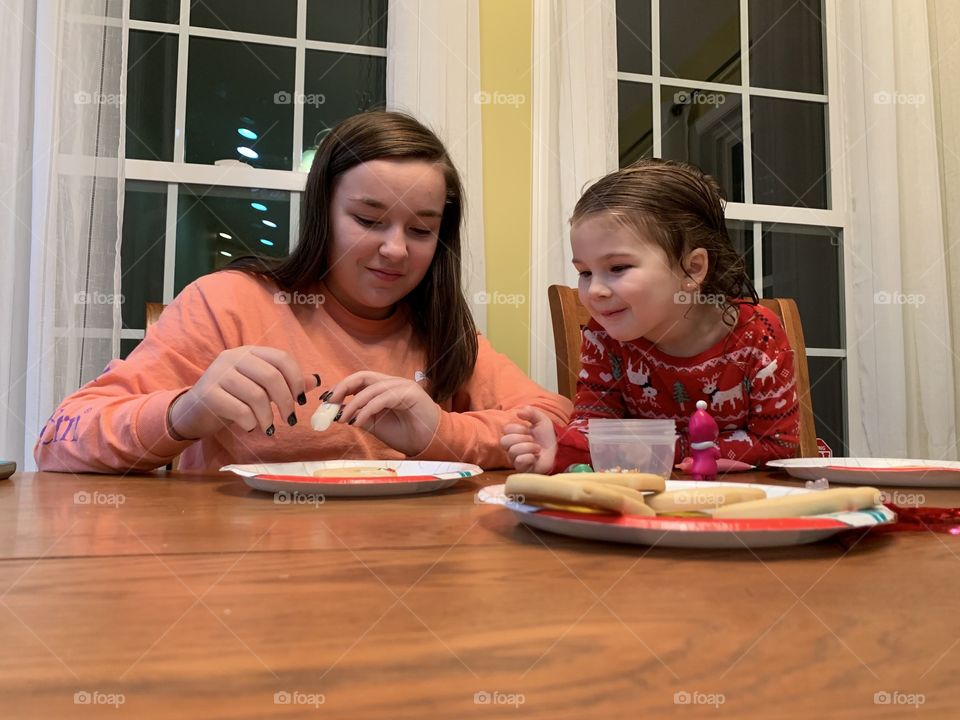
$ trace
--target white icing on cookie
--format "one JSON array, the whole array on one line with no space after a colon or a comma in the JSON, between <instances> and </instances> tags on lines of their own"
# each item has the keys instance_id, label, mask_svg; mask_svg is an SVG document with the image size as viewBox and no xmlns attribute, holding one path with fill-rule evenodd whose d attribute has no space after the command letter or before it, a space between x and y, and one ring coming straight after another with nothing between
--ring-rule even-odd
<instances>
[{"instance_id":1,"label":"white icing on cookie","mask_svg":"<svg viewBox=\"0 0 960 720\"><path fill-rule=\"evenodd\" d=\"M316 431L323 431L329 428L337 414L341 408L340 404L323 402L311 418L311 427Z\"/></svg>"}]
</instances>

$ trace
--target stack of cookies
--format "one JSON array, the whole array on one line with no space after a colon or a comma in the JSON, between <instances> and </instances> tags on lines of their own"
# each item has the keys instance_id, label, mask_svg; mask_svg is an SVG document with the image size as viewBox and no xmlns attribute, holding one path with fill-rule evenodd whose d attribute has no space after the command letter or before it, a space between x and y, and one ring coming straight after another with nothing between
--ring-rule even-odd
<instances>
[{"instance_id":1,"label":"stack of cookies","mask_svg":"<svg viewBox=\"0 0 960 720\"><path fill-rule=\"evenodd\" d=\"M551 476L527 473L513 474L506 481L505 494L516 502L548 508L587 513L607 513L644 516L693 514L725 519L798 517L864 509L881 503L880 491L871 487L841 488L769 498L763 489L740 485L701 486L665 492L665 479L658 475L634 472L584 472L580 473L563 473Z\"/></svg>"}]
</instances>

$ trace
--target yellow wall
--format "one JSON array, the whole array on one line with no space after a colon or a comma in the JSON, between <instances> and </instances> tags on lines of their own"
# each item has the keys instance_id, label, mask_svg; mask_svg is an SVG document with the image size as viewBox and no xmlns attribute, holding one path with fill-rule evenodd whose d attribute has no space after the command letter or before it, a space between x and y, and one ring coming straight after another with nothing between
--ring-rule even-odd
<instances>
[{"instance_id":1,"label":"yellow wall","mask_svg":"<svg viewBox=\"0 0 960 720\"><path fill-rule=\"evenodd\" d=\"M526 372L529 364L529 285L532 161L532 0L480 0L480 48L483 157L483 176L486 276L486 284L489 297L487 335L497 350L506 354Z\"/></svg>"}]
</instances>

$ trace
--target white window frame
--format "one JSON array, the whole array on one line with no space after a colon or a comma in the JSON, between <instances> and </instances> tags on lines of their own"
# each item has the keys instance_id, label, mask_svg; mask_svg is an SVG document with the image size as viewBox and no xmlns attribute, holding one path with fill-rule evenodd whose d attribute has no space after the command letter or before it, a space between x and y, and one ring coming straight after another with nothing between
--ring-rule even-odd
<instances>
[{"instance_id":1,"label":"white window frame","mask_svg":"<svg viewBox=\"0 0 960 720\"><path fill-rule=\"evenodd\" d=\"M174 298L174 273L176 252L177 188L181 184L269 189L290 192L290 250L296 246L300 211L300 194L305 189L307 173L294 170L266 169L240 165L218 166L185 162L185 130L189 45L191 36L236 41L252 44L295 48L294 98L301 97L304 91L306 49L387 58L387 51L385 47L355 45L306 39L307 15L307 0L298 0L295 38L274 36L190 26L190 0L180 0L179 24L172 24L130 19L130 0L124 0L125 19L131 31L146 31L178 35L178 47L174 147L172 161L124 159L125 180L166 183L168 193L164 252L163 303L168 305ZM293 159L298 160L303 154L303 103L293 102ZM120 339L143 339L144 329L123 329Z\"/></svg>"},{"instance_id":2,"label":"white window frame","mask_svg":"<svg viewBox=\"0 0 960 720\"><path fill-rule=\"evenodd\" d=\"M845 315L854 293L850 275L845 269L850 266L848 235L849 225L846 164L843 149L843 100L839 85L837 22L838 0L823 0L823 9L826 94L777 90L750 86L749 25L748 0L739 0L740 20L741 84L694 81L665 77L660 74L660 0L651 0L651 74L617 72L617 80L650 84L653 114L654 156L661 157L662 132L659 100L662 86L735 93L741 95L744 181L745 202L729 202L726 206L726 218L752 224L754 283L759 294L763 288L762 224L825 226L839 230L842 238L840 263L843 285L844 320L841 324L844 348L806 347L808 357L846 358L843 381L846 397L845 420L847 445L852 443L849 387L859 387L857 352L857 338L853 337ZM824 209L757 204L753 202L752 141L750 109L753 96L826 103L828 124L826 142L830 208Z\"/></svg>"}]
</instances>

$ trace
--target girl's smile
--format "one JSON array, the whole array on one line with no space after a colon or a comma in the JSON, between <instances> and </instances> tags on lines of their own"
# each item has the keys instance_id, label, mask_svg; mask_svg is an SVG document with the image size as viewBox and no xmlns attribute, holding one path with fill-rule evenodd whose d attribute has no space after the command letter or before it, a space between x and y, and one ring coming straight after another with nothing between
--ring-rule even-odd
<instances>
[{"instance_id":1,"label":"girl's smile","mask_svg":"<svg viewBox=\"0 0 960 720\"><path fill-rule=\"evenodd\" d=\"M657 345L666 353L681 357L694 355L709 347L730 331L720 320L721 314L717 307L689 304L690 290L698 284L706 273L706 252L699 248L686 255L689 274L669 259L665 251L653 240L640 235L636 229L607 212L597 212L584 217L571 227L571 241L574 257L573 262L580 275L579 294L581 302L612 338L622 342L643 338Z\"/></svg>"},{"instance_id":2,"label":"girl's smile","mask_svg":"<svg viewBox=\"0 0 960 720\"><path fill-rule=\"evenodd\" d=\"M685 308L674 302L674 295L681 290L683 278L672 266L665 252L652 241L638 238L635 230L608 213L598 213L585 217L571 228L571 238L575 267L580 274L579 287L580 300L611 336L622 342L643 337L655 342L668 335L682 319Z\"/></svg>"},{"instance_id":3,"label":"girl's smile","mask_svg":"<svg viewBox=\"0 0 960 720\"><path fill-rule=\"evenodd\" d=\"M433 163L417 160L400 160L378 159L358 165L343 173L336 183L330 208L332 239L329 249L329 271L325 277L326 285L340 303L356 315L373 319L389 316L398 302L412 291L426 275L436 251L439 229L446 197L446 183L441 169Z\"/></svg>"}]
</instances>

